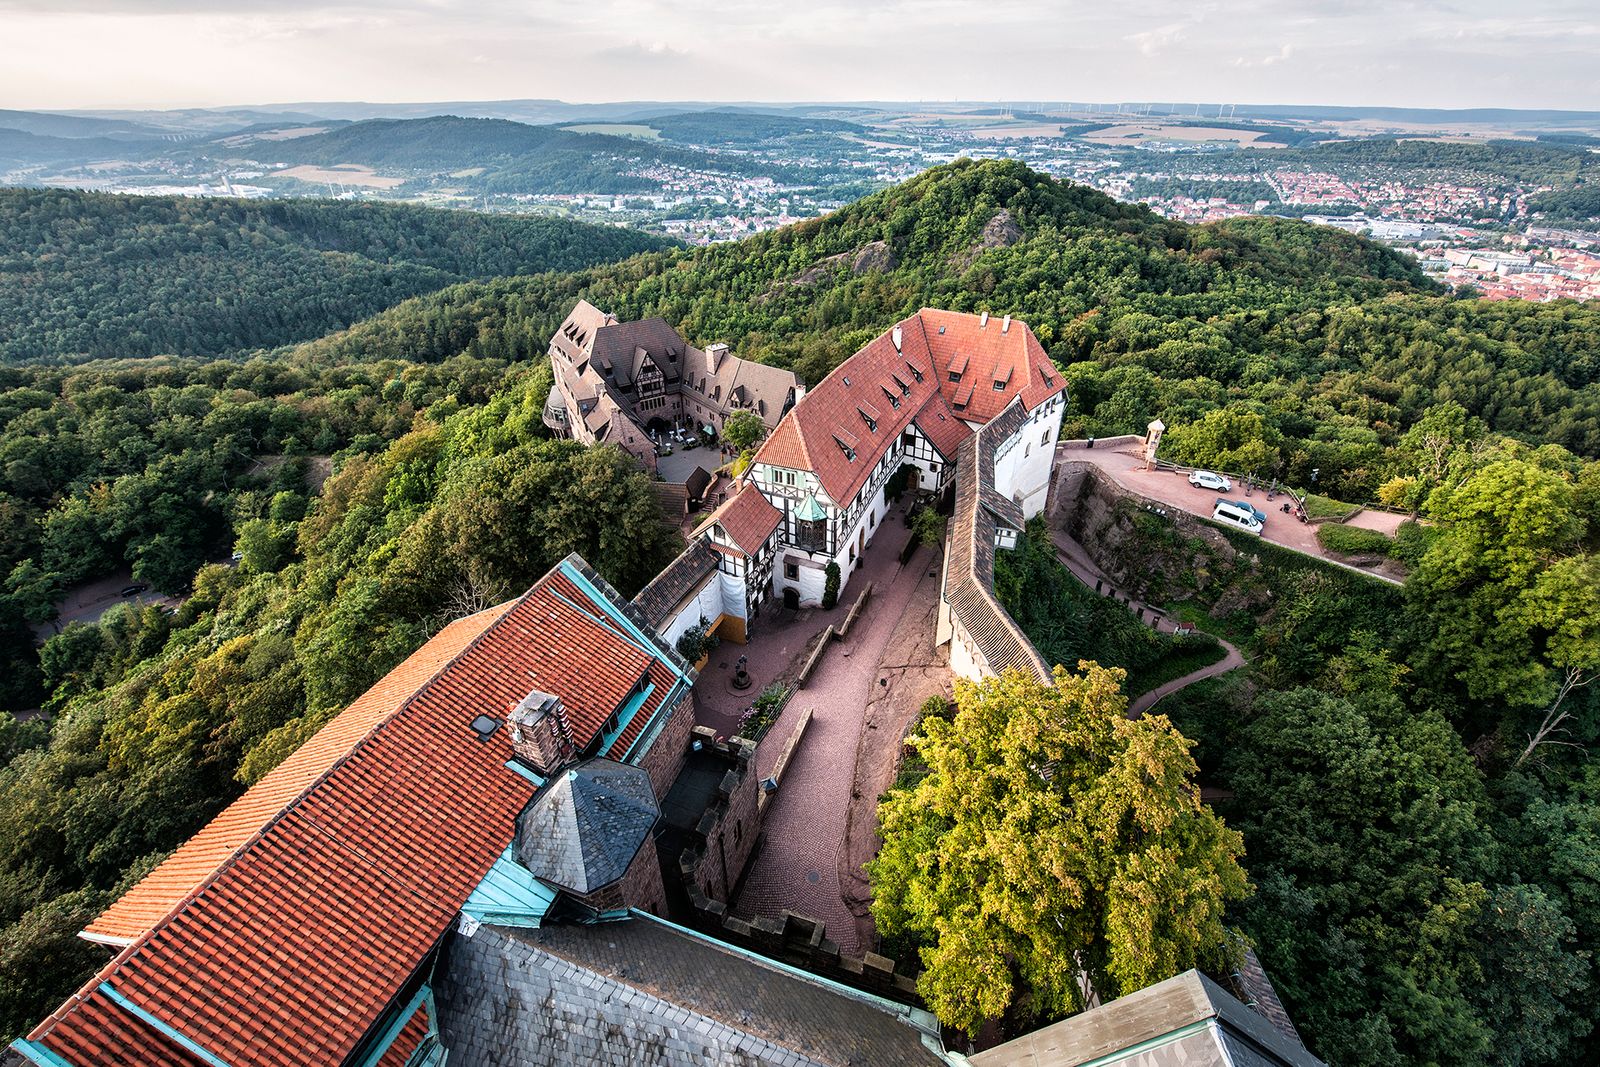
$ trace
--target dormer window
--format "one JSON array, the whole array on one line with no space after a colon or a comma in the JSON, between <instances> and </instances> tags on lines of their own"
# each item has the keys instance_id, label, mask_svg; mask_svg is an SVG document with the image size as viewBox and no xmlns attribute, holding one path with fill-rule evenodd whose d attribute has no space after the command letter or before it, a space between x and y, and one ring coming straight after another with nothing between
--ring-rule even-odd
<instances>
[{"instance_id":1,"label":"dormer window","mask_svg":"<svg viewBox=\"0 0 1600 1067\"><path fill-rule=\"evenodd\" d=\"M909 394L910 386L896 375L892 375L893 379L898 386L903 397Z\"/></svg>"},{"instance_id":2,"label":"dormer window","mask_svg":"<svg viewBox=\"0 0 1600 1067\"><path fill-rule=\"evenodd\" d=\"M994 380L993 387L994 391L1001 392L1005 390L1007 384L1005 380Z\"/></svg>"},{"instance_id":3,"label":"dormer window","mask_svg":"<svg viewBox=\"0 0 1600 1067\"><path fill-rule=\"evenodd\" d=\"M897 409L900 407L900 398L892 392L886 387L881 387L884 395L890 404L892 408Z\"/></svg>"},{"instance_id":4,"label":"dormer window","mask_svg":"<svg viewBox=\"0 0 1600 1067\"><path fill-rule=\"evenodd\" d=\"M864 410L858 408L858 412L868 428L870 432L876 432L877 426L876 420Z\"/></svg>"},{"instance_id":5,"label":"dormer window","mask_svg":"<svg viewBox=\"0 0 1600 1067\"><path fill-rule=\"evenodd\" d=\"M842 439L835 437L834 440L848 461L854 462L856 454L853 448Z\"/></svg>"},{"instance_id":6,"label":"dormer window","mask_svg":"<svg viewBox=\"0 0 1600 1067\"><path fill-rule=\"evenodd\" d=\"M962 378L961 372L957 371L951 371L948 376L950 382L960 382Z\"/></svg>"},{"instance_id":7,"label":"dormer window","mask_svg":"<svg viewBox=\"0 0 1600 1067\"><path fill-rule=\"evenodd\" d=\"M924 376L916 366L907 362L908 369L916 382L920 384L924 381Z\"/></svg>"}]
</instances>

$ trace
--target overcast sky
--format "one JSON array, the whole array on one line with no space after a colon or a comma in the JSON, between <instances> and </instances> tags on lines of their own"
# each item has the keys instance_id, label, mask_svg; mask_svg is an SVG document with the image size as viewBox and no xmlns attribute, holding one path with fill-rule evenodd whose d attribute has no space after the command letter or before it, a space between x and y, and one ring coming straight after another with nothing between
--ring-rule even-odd
<instances>
[{"instance_id":1,"label":"overcast sky","mask_svg":"<svg viewBox=\"0 0 1600 1067\"><path fill-rule=\"evenodd\" d=\"M0 0L0 108L168 107L320 100L413 101L547 97L571 101L941 99L1032 101L1194 100L1442 107L1545 107L1600 110L1600 0L1244 0L1225 4L1168 0L537 0L231 0Z\"/></svg>"}]
</instances>

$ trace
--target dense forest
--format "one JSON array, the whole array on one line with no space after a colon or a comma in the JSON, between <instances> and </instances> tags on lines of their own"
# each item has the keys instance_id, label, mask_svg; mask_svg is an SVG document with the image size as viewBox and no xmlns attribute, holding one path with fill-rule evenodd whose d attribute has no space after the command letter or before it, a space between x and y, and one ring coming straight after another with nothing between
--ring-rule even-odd
<instances>
[{"instance_id":1,"label":"dense forest","mask_svg":"<svg viewBox=\"0 0 1600 1067\"><path fill-rule=\"evenodd\" d=\"M1162 416L1174 451L1192 462L1280 477L1357 503L1380 497L1431 519L1406 550L1413 577L1402 595L1320 567L1279 568L1248 603L1255 623L1240 633L1239 597L1202 598L1198 610L1252 655L1250 674L1188 692L1170 714L1198 745L1204 781L1232 793L1221 813L1245 835L1244 867L1255 888L1234 919L1257 946L1314 1051L1337 1064L1579 1063L1597 1053L1589 1022L1600 921L1600 766L1584 747L1600 739L1593 673L1600 665L1600 465L1600 308L1460 300L1435 291L1406 259L1353 236L1279 219L1187 227L1005 162L944 166L830 216L729 245L653 252L585 270L466 283L421 296L275 359L91 364L3 371L9 634L46 622L60 586L120 560L188 595L174 615L127 606L49 638L5 696L14 708L44 707L45 716L0 721L0 1029L14 1034L49 1009L101 956L71 936L91 913L447 619L518 590L563 553L576 548L628 592L673 552L642 479L615 453L542 440L545 339L580 295L624 318L661 313L697 344L720 340L814 380L896 319L925 304L1015 314L1031 325L1071 381L1067 434L1120 434ZM303 476L324 455L335 470L319 494ZM195 566L231 542L241 564Z\"/></svg>"},{"instance_id":2,"label":"dense forest","mask_svg":"<svg viewBox=\"0 0 1600 1067\"><path fill-rule=\"evenodd\" d=\"M0 363L39 358L131 357L161 354L208 356L298 342L339 329L413 296L472 278L580 269L668 243L638 232L553 219L446 212L394 204L121 196L57 190L0 188Z\"/></svg>"}]
</instances>

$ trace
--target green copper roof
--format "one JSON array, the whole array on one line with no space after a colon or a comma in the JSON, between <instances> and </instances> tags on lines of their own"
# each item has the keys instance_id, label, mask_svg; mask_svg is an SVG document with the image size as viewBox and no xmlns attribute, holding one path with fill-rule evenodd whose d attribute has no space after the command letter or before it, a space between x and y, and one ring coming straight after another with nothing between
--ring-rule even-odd
<instances>
[{"instance_id":1,"label":"green copper roof","mask_svg":"<svg viewBox=\"0 0 1600 1067\"><path fill-rule=\"evenodd\" d=\"M795 510L796 517L803 521L814 521L826 518L826 511L817 501L815 495L811 494L805 497Z\"/></svg>"}]
</instances>

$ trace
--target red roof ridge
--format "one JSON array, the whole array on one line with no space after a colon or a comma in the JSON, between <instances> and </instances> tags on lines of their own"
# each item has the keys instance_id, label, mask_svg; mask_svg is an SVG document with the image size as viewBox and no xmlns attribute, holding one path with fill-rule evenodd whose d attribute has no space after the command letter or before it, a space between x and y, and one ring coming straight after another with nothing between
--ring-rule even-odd
<instances>
[{"instance_id":1,"label":"red roof ridge","mask_svg":"<svg viewBox=\"0 0 1600 1067\"><path fill-rule=\"evenodd\" d=\"M137 893L141 884L182 853L184 847L198 838L198 833L189 839L91 922L80 935L90 940L113 944L125 944L129 952L190 905L202 892L237 862L292 810L326 781L332 773L359 753L383 727L401 714L447 670L481 642L497 622L531 594L531 589L515 598L452 621L349 705L331 718L299 747L303 749L397 671L401 670L407 661L421 656L431 644L462 624L492 613L496 616L490 620L389 711L374 721L370 727L289 800L276 808L264 824L259 826L170 907L163 917L135 936L104 934L92 936L96 926L122 902ZM266 775L232 803L237 804L268 780Z\"/></svg>"}]
</instances>

